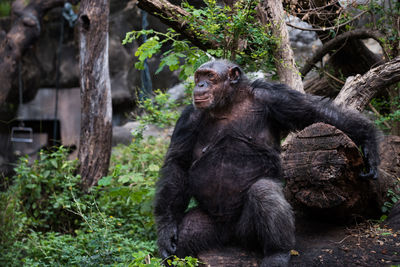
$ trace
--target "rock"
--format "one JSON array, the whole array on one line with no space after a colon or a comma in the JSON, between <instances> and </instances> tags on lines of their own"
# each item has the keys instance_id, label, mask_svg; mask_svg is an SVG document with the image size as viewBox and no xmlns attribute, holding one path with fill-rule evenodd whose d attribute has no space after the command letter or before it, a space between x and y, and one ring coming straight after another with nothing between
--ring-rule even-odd
<instances>
[{"instance_id":1,"label":"rock","mask_svg":"<svg viewBox=\"0 0 400 267\"><path fill-rule=\"evenodd\" d=\"M119 144L129 145L132 141L134 137L133 137L132 133L139 128L141 122L136 121L132 122L129 122L122 126L117 126L113 127L112 146ZM146 138L150 136L168 138L172 135L172 128L163 129L154 125L146 125L143 133L143 137Z\"/></svg>"},{"instance_id":2,"label":"rock","mask_svg":"<svg viewBox=\"0 0 400 267\"><path fill-rule=\"evenodd\" d=\"M185 89L186 89L183 83L180 83L167 90L167 92L170 96L170 100L174 101L178 101L182 100L185 96Z\"/></svg>"}]
</instances>

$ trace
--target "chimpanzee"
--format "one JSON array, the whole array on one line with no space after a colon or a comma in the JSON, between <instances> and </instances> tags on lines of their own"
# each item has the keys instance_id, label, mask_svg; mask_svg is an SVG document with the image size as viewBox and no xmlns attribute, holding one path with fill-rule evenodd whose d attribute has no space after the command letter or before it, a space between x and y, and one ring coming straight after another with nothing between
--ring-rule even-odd
<instances>
[{"instance_id":1,"label":"chimpanzee","mask_svg":"<svg viewBox=\"0 0 400 267\"><path fill-rule=\"evenodd\" d=\"M155 214L158 231L158 243L160 254L164 258L174 254L180 257L189 255L196 256L198 252L228 244L235 244L250 248L258 249L264 256L260 266L286 266L290 259L289 251L293 248L295 241L295 229L293 212L282 192L280 153L280 137L282 131L298 130L317 122L325 122L335 126L347 134L356 144L361 146L367 171L359 175L364 178L378 178L377 168L379 161L376 130L368 120L359 114L333 105L329 100L295 91L282 84L272 84L261 79L250 82L241 69L233 63L221 60L207 62L199 67L195 74L195 88L193 94L193 104L186 107L175 127L157 186L155 206ZM197 207L187 211L189 202L192 197L197 201Z\"/></svg>"}]
</instances>

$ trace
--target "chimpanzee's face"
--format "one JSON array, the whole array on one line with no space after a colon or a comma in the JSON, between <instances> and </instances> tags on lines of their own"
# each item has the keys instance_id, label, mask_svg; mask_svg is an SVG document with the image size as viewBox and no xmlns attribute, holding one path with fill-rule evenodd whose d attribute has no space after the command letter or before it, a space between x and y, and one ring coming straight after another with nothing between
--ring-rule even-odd
<instances>
[{"instance_id":1,"label":"chimpanzee's face","mask_svg":"<svg viewBox=\"0 0 400 267\"><path fill-rule=\"evenodd\" d=\"M224 89L224 83L222 77L215 71L211 69L203 68L197 70L195 74L195 83L196 85L193 92L193 102L196 108L203 109L208 109L213 108L222 96Z\"/></svg>"},{"instance_id":2,"label":"chimpanzee's face","mask_svg":"<svg viewBox=\"0 0 400 267\"><path fill-rule=\"evenodd\" d=\"M216 107L223 107L228 104L234 93L235 89L232 85L238 82L241 74L238 67L231 67L227 66L222 62L218 62L212 63L207 63L201 66L196 72L194 76L196 84L193 93L193 103L197 109L212 109Z\"/></svg>"}]
</instances>

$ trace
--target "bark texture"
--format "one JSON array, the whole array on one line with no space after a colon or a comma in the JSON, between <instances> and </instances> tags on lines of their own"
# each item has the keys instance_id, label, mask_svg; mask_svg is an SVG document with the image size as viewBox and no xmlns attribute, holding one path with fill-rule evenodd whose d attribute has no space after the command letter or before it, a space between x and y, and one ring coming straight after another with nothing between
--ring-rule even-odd
<instances>
[{"instance_id":1,"label":"bark texture","mask_svg":"<svg viewBox=\"0 0 400 267\"><path fill-rule=\"evenodd\" d=\"M368 181L357 179L363 165L363 160L356 145L342 132L334 127L323 123L318 123L304 129L297 134L285 148L282 158L284 168L284 177L287 182L285 192L287 199L294 205L296 210L314 210L325 213L333 218L342 218L354 213L362 214L371 209L365 209L368 204L368 198L364 197L368 194Z\"/></svg>"},{"instance_id":2,"label":"bark texture","mask_svg":"<svg viewBox=\"0 0 400 267\"><path fill-rule=\"evenodd\" d=\"M14 81L17 80L17 70L18 62L26 49L34 43L38 38L41 32L41 19L50 9L61 6L67 1L65 0L33 0L27 1L21 0L17 0L12 3L12 13L13 23L10 32L6 33L0 29L0 104L4 103L8 97ZM78 1L72 1L75 3Z\"/></svg>"},{"instance_id":3,"label":"bark texture","mask_svg":"<svg viewBox=\"0 0 400 267\"><path fill-rule=\"evenodd\" d=\"M372 98L381 90L391 85L400 81L400 56L399 56L388 62L370 70L363 75L356 75L353 79L349 79L336 98L335 97L334 104L343 105L349 108L355 109L359 111L362 111Z\"/></svg>"},{"instance_id":4,"label":"bark texture","mask_svg":"<svg viewBox=\"0 0 400 267\"><path fill-rule=\"evenodd\" d=\"M81 107L82 111L80 143L79 148L80 173L83 185L86 189L96 184L99 179L107 174L111 150L112 124L111 85L110 85L108 55L108 30L109 0L86 0L81 2L80 9L80 54L81 92Z\"/></svg>"},{"instance_id":5,"label":"bark texture","mask_svg":"<svg viewBox=\"0 0 400 267\"><path fill-rule=\"evenodd\" d=\"M400 141L399 137L385 138L380 145L380 156L381 160L379 180L365 179L358 178L363 166L363 160L357 146L341 131L330 125L318 123L310 126L301 131L283 148L282 161L286 181L285 194L287 198L296 209L294 210L317 215L329 220L344 221L351 219L353 215L370 218L381 214L381 208L386 201L390 201L390 197L387 195L388 189L398 190L397 175L400 171Z\"/></svg>"},{"instance_id":6,"label":"bark texture","mask_svg":"<svg viewBox=\"0 0 400 267\"><path fill-rule=\"evenodd\" d=\"M270 23L273 35L279 39L277 46L274 52L275 64L280 81L280 82L288 85L297 91L304 92L302 80L299 72L295 63L293 51L290 45L289 36L284 17L285 12L284 12L281 0L272 0L270 1L261 1L258 7L260 18L264 25Z\"/></svg>"}]
</instances>

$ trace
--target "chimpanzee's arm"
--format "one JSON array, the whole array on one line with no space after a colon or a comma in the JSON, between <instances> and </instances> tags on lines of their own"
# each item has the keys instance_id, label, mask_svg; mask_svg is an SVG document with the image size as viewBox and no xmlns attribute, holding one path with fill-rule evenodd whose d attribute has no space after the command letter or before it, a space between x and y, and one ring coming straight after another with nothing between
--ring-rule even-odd
<instances>
[{"instance_id":1,"label":"chimpanzee's arm","mask_svg":"<svg viewBox=\"0 0 400 267\"><path fill-rule=\"evenodd\" d=\"M187 172L191 164L192 152L194 144L197 134L196 125L199 119L197 118L193 107L189 106L183 112L176 125L172 136L171 141L165 160L164 165L161 170L161 175L157 185L157 189L155 199L155 215L158 232L158 244L161 256L165 258L175 253L176 247L177 231L177 227L183 216L184 212L188 205L190 198L187 186Z\"/></svg>"},{"instance_id":2,"label":"chimpanzee's arm","mask_svg":"<svg viewBox=\"0 0 400 267\"><path fill-rule=\"evenodd\" d=\"M264 82L257 81L253 83L254 88L260 88L254 90L255 95L265 103L270 115L283 129L292 130L300 130L316 122L324 122L332 125L341 130L346 134L359 146L361 146L366 166L368 168L367 173L360 174L363 177L376 179L378 175L377 169L379 162L377 131L373 124L366 118L359 113L354 111L344 109L333 104L330 100L315 96L301 93L291 89L284 85L275 85Z\"/></svg>"}]
</instances>

